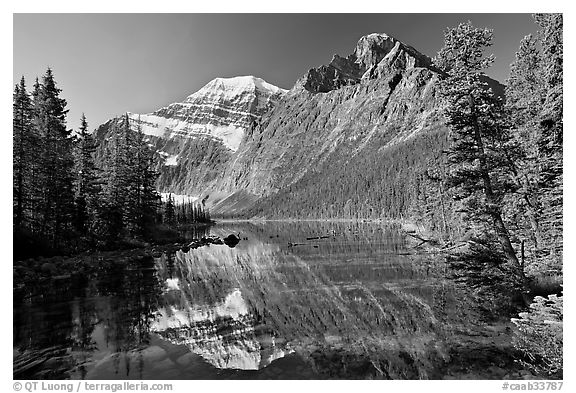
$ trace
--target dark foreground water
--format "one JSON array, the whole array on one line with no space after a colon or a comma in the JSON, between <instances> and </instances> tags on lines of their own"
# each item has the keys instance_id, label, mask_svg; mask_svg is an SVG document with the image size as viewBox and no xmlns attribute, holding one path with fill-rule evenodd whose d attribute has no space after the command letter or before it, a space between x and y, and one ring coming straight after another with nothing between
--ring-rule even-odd
<instances>
[{"instance_id":1,"label":"dark foreground water","mask_svg":"<svg viewBox=\"0 0 576 393\"><path fill-rule=\"evenodd\" d=\"M274 379L363 378L409 379L474 378L513 378L510 360L504 357L510 342L509 331L480 324L472 298L448 280L445 266L439 257L426 254L415 254L412 245L397 229L373 224L295 222L255 224L249 223L220 224L210 229L210 234L223 237L231 233L240 234L241 241L234 249L224 245L212 245L141 260L84 276L61 280L46 292L25 300L14 299L14 377L26 379Z\"/></svg>"}]
</instances>

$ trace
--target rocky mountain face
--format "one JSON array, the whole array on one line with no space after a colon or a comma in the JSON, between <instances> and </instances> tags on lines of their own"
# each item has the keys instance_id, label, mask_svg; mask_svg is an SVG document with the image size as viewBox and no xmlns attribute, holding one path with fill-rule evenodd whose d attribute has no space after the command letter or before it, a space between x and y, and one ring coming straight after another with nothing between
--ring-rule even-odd
<instances>
[{"instance_id":1,"label":"rocky mountain face","mask_svg":"<svg viewBox=\"0 0 576 393\"><path fill-rule=\"evenodd\" d=\"M404 44L385 34L379 34L373 33L360 39L353 54L345 58L336 54L328 65L321 66L315 69L311 69L299 82L307 91L326 93L344 86L357 84L363 80L373 79L410 68L431 66L431 59L409 46Z\"/></svg>"},{"instance_id":2,"label":"rocky mountain face","mask_svg":"<svg viewBox=\"0 0 576 393\"><path fill-rule=\"evenodd\" d=\"M416 195L418 175L440 159L442 149L446 147L447 135L443 122L438 91L439 72L430 59L413 48L385 34L371 34L361 38L351 54L346 57L335 55L329 64L311 69L287 92L252 77L214 80L182 103L174 104L148 115L130 115L135 123L139 122L156 150L164 157L159 183L161 190L197 196L210 195L209 204L214 215L254 217L301 217L314 218L347 217L354 218L395 217L407 215ZM102 136L107 128L105 124L98 131Z\"/></svg>"},{"instance_id":3,"label":"rocky mountain face","mask_svg":"<svg viewBox=\"0 0 576 393\"><path fill-rule=\"evenodd\" d=\"M257 201L260 208L250 209L250 215L271 216L300 216L297 206L289 211L270 210L271 205L286 205L288 196L298 205L312 200L319 206L333 206L331 212L318 212L306 216L342 216L347 201L355 198L346 210L359 210L359 204L373 205L371 214L380 214L383 209L390 210L383 201L364 204L371 187L380 193L399 177L408 180L400 169L417 169L405 161L403 154L391 152L425 136L424 144L438 145L442 141L429 141L429 137L442 140L444 130L442 126L437 85L439 76L430 59L408 46L384 34L371 34L360 39L353 53L345 58L336 55L328 65L309 70L283 98L273 110L267 113L249 129L232 165L228 167L220 184L220 190L231 195L215 206L216 212L236 214ZM392 172L390 166L383 168L381 164L394 155L399 156L395 164L387 163L398 168ZM435 154L433 147L421 159ZM362 184L356 184L360 178L365 178ZM354 189L345 189L354 182ZM418 151L425 146L415 146ZM341 191L344 195L332 195Z\"/></svg>"}]
</instances>

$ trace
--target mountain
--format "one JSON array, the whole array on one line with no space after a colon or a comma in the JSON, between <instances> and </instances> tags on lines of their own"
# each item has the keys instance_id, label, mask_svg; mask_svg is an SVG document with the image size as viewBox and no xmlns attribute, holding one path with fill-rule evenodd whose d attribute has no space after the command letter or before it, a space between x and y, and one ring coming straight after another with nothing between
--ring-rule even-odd
<instances>
[{"instance_id":1,"label":"mountain","mask_svg":"<svg viewBox=\"0 0 576 393\"><path fill-rule=\"evenodd\" d=\"M247 216L317 218L398 216L405 213L409 203L400 197L411 195L412 180L418 171L428 165L428 161L437 159L446 141L446 130L443 125L438 89L439 74L429 57L385 34L370 34L360 39L352 54L345 57L334 55L329 64L311 69L302 76L278 104L251 127L231 166L227 168L220 187L225 196L212 207L215 214L242 214Z\"/></svg>"},{"instance_id":2,"label":"mountain","mask_svg":"<svg viewBox=\"0 0 576 393\"><path fill-rule=\"evenodd\" d=\"M225 167L238 148L248 127L279 100L287 91L252 76L243 76L232 78L216 78L181 102L174 103L149 114L128 113L133 130L139 127L147 137L149 144L158 154L160 175L159 184L161 191L192 195L200 194ZM111 127L118 119L113 119L96 129L96 137L101 143L98 156L102 158Z\"/></svg>"},{"instance_id":3,"label":"mountain","mask_svg":"<svg viewBox=\"0 0 576 393\"><path fill-rule=\"evenodd\" d=\"M334 55L330 63L308 70L288 92L251 77L214 80L184 101L139 118L145 133L150 135L152 145L165 158L159 185L161 190L198 196L208 195L212 213L220 216L319 218L357 218L402 217L413 214L417 201L430 192L425 172L440 165L447 140L438 88L440 73L428 56L388 35L373 33L360 38L352 53L345 57ZM493 89L500 91L503 86L490 80ZM130 117L138 122L138 115Z\"/></svg>"}]
</instances>

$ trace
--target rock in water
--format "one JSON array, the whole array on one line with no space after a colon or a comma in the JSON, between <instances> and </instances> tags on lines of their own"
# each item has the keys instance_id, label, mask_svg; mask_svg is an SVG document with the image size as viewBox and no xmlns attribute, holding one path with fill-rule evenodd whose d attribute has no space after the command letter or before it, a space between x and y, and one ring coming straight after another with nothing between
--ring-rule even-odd
<instances>
[{"instance_id":1,"label":"rock in water","mask_svg":"<svg viewBox=\"0 0 576 393\"><path fill-rule=\"evenodd\" d=\"M234 248L240 241L240 237L233 234L231 234L225 238L224 239L224 243L230 247L230 248Z\"/></svg>"}]
</instances>

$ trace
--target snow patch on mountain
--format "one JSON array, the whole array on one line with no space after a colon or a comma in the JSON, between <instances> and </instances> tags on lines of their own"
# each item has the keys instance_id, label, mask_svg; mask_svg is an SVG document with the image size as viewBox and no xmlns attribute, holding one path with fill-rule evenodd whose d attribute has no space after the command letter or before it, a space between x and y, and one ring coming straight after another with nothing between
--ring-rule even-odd
<instances>
[{"instance_id":1,"label":"snow patch on mountain","mask_svg":"<svg viewBox=\"0 0 576 393\"><path fill-rule=\"evenodd\" d=\"M177 278L170 278L166 279L166 286L167 290L171 291L175 291L180 290L179 283L179 279Z\"/></svg>"},{"instance_id":2,"label":"snow patch on mountain","mask_svg":"<svg viewBox=\"0 0 576 393\"><path fill-rule=\"evenodd\" d=\"M168 156L164 164L166 166L177 166L178 164L178 155L170 155L172 156Z\"/></svg>"},{"instance_id":3,"label":"snow patch on mountain","mask_svg":"<svg viewBox=\"0 0 576 393\"><path fill-rule=\"evenodd\" d=\"M233 125L197 124L193 124L174 118L170 119L158 116L152 114L140 115L129 113L129 117L136 122L140 121L140 129L144 134L171 139L176 135L183 136L190 136L194 134L198 134L206 136L210 136L221 141L227 148L235 152L237 150L244 135L244 129ZM178 165L176 164L170 164L166 163L165 165Z\"/></svg>"},{"instance_id":4,"label":"snow patch on mountain","mask_svg":"<svg viewBox=\"0 0 576 393\"><path fill-rule=\"evenodd\" d=\"M222 140L226 147L233 151L237 151L240 144L244 135L244 129L233 125L227 126L213 127L206 127L206 129L211 129L210 133L217 138Z\"/></svg>"}]
</instances>

